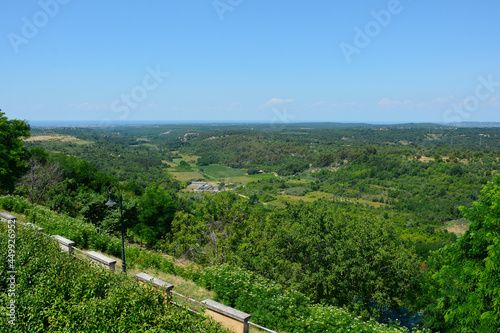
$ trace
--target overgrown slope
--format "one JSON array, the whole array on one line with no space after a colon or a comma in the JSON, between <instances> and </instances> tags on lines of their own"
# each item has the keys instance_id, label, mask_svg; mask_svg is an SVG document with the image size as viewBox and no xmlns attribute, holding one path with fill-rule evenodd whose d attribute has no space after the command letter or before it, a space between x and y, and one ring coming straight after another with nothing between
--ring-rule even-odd
<instances>
[{"instance_id":1,"label":"overgrown slope","mask_svg":"<svg viewBox=\"0 0 500 333\"><path fill-rule=\"evenodd\" d=\"M91 267L89 263L75 258L61 251L56 242L30 228L18 226L14 238L9 238L7 223L0 223L0 313L0 332L73 332L77 331L128 332L224 332L215 323L193 316L186 311L165 303L165 298L153 289L140 286L132 279ZM8 260L8 239L16 239L14 252L16 277L15 291L13 292L7 279L12 275ZM15 300L15 325L8 324L11 318L7 317L7 306Z\"/></svg>"}]
</instances>

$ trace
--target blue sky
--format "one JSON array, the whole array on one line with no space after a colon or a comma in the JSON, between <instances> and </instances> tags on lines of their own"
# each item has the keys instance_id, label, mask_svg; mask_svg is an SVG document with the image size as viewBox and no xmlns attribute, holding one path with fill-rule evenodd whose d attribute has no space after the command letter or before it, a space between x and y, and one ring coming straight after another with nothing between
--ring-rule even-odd
<instances>
[{"instance_id":1,"label":"blue sky","mask_svg":"<svg viewBox=\"0 0 500 333\"><path fill-rule=\"evenodd\" d=\"M102 122L163 120L168 121L230 121L289 122L307 121L411 122L500 121L500 40L498 19L500 1L429 0L351 1L206 0L94 1L70 0L14 1L0 0L2 8L0 15L0 106L8 117L31 120L94 120Z\"/></svg>"}]
</instances>

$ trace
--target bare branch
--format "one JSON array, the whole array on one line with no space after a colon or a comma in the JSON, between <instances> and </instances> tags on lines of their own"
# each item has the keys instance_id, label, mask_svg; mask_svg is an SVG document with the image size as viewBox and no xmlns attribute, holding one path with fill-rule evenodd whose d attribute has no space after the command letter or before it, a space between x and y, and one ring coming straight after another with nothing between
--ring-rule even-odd
<instances>
[{"instance_id":1,"label":"bare branch","mask_svg":"<svg viewBox=\"0 0 500 333\"><path fill-rule=\"evenodd\" d=\"M35 203L39 204L45 194L50 187L61 180L62 176L59 165L47 163L45 164L41 163L37 158L31 158L29 162L29 171L18 181L18 185L25 191L26 191L32 205Z\"/></svg>"}]
</instances>

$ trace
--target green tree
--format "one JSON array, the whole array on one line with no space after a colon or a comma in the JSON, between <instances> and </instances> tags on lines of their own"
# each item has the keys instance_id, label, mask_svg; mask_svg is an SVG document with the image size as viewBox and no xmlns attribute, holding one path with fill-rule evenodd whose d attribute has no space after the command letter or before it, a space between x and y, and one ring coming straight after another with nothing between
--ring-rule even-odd
<instances>
[{"instance_id":1,"label":"green tree","mask_svg":"<svg viewBox=\"0 0 500 333\"><path fill-rule=\"evenodd\" d=\"M27 171L27 167L24 162L29 158L29 152L25 147L22 138L30 137L30 127L25 121L17 120L18 119L9 120L0 109L0 191L11 192L14 190L16 181Z\"/></svg>"},{"instance_id":2,"label":"green tree","mask_svg":"<svg viewBox=\"0 0 500 333\"><path fill-rule=\"evenodd\" d=\"M257 174L259 173L260 169L256 167L252 167L253 168L249 168L247 171L248 175L252 175Z\"/></svg>"},{"instance_id":3,"label":"green tree","mask_svg":"<svg viewBox=\"0 0 500 333\"><path fill-rule=\"evenodd\" d=\"M327 153L325 154L320 154L318 157L317 165L321 167L326 167L330 165L335 161L335 155L334 157L333 153Z\"/></svg>"},{"instance_id":4,"label":"green tree","mask_svg":"<svg viewBox=\"0 0 500 333\"><path fill-rule=\"evenodd\" d=\"M163 189L156 187L147 187L143 196L139 198L139 202L138 206L139 210L139 220L144 226L139 228L144 235L148 235L148 240L152 234L161 237L167 235L171 229L171 224L177 210L178 204L175 197L167 192ZM148 228L143 227L145 226L150 227Z\"/></svg>"},{"instance_id":5,"label":"green tree","mask_svg":"<svg viewBox=\"0 0 500 333\"><path fill-rule=\"evenodd\" d=\"M191 171L191 167L190 164L183 160L181 162L180 160L179 166L178 168L185 171Z\"/></svg>"},{"instance_id":6,"label":"green tree","mask_svg":"<svg viewBox=\"0 0 500 333\"><path fill-rule=\"evenodd\" d=\"M469 209L462 208L465 218L472 222L467 232L455 243L438 251L429 263L430 270L428 274L430 280L425 294L429 296L422 301L429 304L426 312L428 325L441 331L482 332L493 332L491 328L500 327L500 176L496 176L482 191L479 200Z\"/></svg>"},{"instance_id":7,"label":"green tree","mask_svg":"<svg viewBox=\"0 0 500 333\"><path fill-rule=\"evenodd\" d=\"M374 301L381 306L399 307L410 297L417 282L419 271L419 264L414 253L402 246L389 223L375 216L367 217L353 209L342 209L344 205L323 201L312 203L305 203L289 205L284 209L275 211L267 215L264 223L253 222L248 224L254 226L246 256L241 256L247 267L282 284L299 290L311 297L314 301L339 306L346 306L365 316L369 315L372 310L370 303Z\"/></svg>"},{"instance_id":8,"label":"green tree","mask_svg":"<svg viewBox=\"0 0 500 333\"><path fill-rule=\"evenodd\" d=\"M233 193L227 191L214 195L208 194L204 195L202 203L189 212L181 212L177 214L172 224L172 240L170 248L175 254L189 257L203 263L222 263L227 262L239 255L239 245L244 242L248 226L249 206L247 201L238 197Z\"/></svg>"}]
</instances>

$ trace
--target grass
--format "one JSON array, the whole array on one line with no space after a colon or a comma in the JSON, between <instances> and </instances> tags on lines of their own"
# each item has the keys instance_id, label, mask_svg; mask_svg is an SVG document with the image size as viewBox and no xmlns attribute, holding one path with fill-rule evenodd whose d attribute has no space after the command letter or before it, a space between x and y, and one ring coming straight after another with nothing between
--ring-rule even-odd
<instances>
[{"instance_id":1,"label":"grass","mask_svg":"<svg viewBox=\"0 0 500 333\"><path fill-rule=\"evenodd\" d=\"M246 172L244 170L240 169L236 169L216 164L215 164L210 165L201 167L202 168L204 173L213 178L218 179L237 177L239 177L244 176Z\"/></svg>"},{"instance_id":2,"label":"grass","mask_svg":"<svg viewBox=\"0 0 500 333\"><path fill-rule=\"evenodd\" d=\"M93 143L93 142L86 140L82 140L77 138L73 136L60 134L34 134L30 137L23 140L26 142L56 142L73 143L79 145L89 145Z\"/></svg>"},{"instance_id":3,"label":"grass","mask_svg":"<svg viewBox=\"0 0 500 333\"><path fill-rule=\"evenodd\" d=\"M293 179L289 181L289 183L296 184L308 184L314 181L310 179L302 179L296 180L298 179Z\"/></svg>"},{"instance_id":4,"label":"grass","mask_svg":"<svg viewBox=\"0 0 500 333\"><path fill-rule=\"evenodd\" d=\"M181 159L177 158L175 158L172 160L174 165L177 166L181 163L180 162L184 160L185 159L179 158Z\"/></svg>"},{"instance_id":5,"label":"grass","mask_svg":"<svg viewBox=\"0 0 500 333\"><path fill-rule=\"evenodd\" d=\"M325 192L315 191L314 192L310 192L305 195L306 197L314 199L321 199L330 198L333 196L330 194Z\"/></svg>"},{"instance_id":6,"label":"grass","mask_svg":"<svg viewBox=\"0 0 500 333\"><path fill-rule=\"evenodd\" d=\"M203 174L204 174L206 178L213 181L217 181L221 180L227 183L231 182L234 183L248 184L249 182L256 181L259 179L268 179L277 177L277 175L273 173L251 175L247 175L245 170L232 168L216 164L209 165L200 167L196 166L196 160L200 156L179 154L182 158L173 159L173 162L163 161L161 162L170 166L167 170L175 179L182 182L191 180L204 178ZM192 167L191 171L178 170L177 168L181 161L186 161ZM203 170L203 173L200 170Z\"/></svg>"},{"instance_id":7,"label":"grass","mask_svg":"<svg viewBox=\"0 0 500 333\"><path fill-rule=\"evenodd\" d=\"M85 140L80 140L72 142L72 143L79 145L89 145L93 144L93 142Z\"/></svg>"},{"instance_id":8,"label":"grass","mask_svg":"<svg viewBox=\"0 0 500 333\"><path fill-rule=\"evenodd\" d=\"M276 178L276 175L272 173L267 173L263 174L257 174L246 176L252 180L253 181L260 179L265 179Z\"/></svg>"},{"instance_id":9,"label":"grass","mask_svg":"<svg viewBox=\"0 0 500 333\"><path fill-rule=\"evenodd\" d=\"M207 178L213 181L217 181L222 180L227 182L246 184L253 181L257 181L259 179L267 179L277 177L272 173L251 175L247 175L245 170L241 169L236 169L216 164L208 165L209 166L196 167L192 165L192 171L177 171L176 167L183 159L174 159L173 162L162 162L171 166L172 167L166 170L178 181L186 181L204 178L200 169L202 169L206 177Z\"/></svg>"},{"instance_id":10,"label":"grass","mask_svg":"<svg viewBox=\"0 0 500 333\"><path fill-rule=\"evenodd\" d=\"M27 220L25 215L23 214L10 212L2 209L0 209L0 213L6 213L15 216L17 221L23 223L24 223L31 222Z\"/></svg>"},{"instance_id":11,"label":"grass","mask_svg":"<svg viewBox=\"0 0 500 333\"><path fill-rule=\"evenodd\" d=\"M246 184L250 182L251 182L256 180L249 177L251 176L240 176L236 177L232 177L231 176L230 181L234 183L239 183Z\"/></svg>"},{"instance_id":12,"label":"grass","mask_svg":"<svg viewBox=\"0 0 500 333\"><path fill-rule=\"evenodd\" d=\"M387 204L379 202L375 202L361 198L356 201L357 202L361 204L364 204L372 206L376 208L381 208L379 207L387 206Z\"/></svg>"},{"instance_id":13,"label":"grass","mask_svg":"<svg viewBox=\"0 0 500 333\"><path fill-rule=\"evenodd\" d=\"M267 204L274 206L283 208L287 206L286 205L285 202L278 199L276 200L275 200L267 202Z\"/></svg>"},{"instance_id":14,"label":"grass","mask_svg":"<svg viewBox=\"0 0 500 333\"><path fill-rule=\"evenodd\" d=\"M190 164L192 166L196 166L197 159L201 157L196 155L195 155L177 154L182 157L173 159L173 162L177 164L178 164L183 160Z\"/></svg>"},{"instance_id":15,"label":"grass","mask_svg":"<svg viewBox=\"0 0 500 333\"><path fill-rule=\"evenodd\" d=\"M184 181L188 181L194 179L199 179L204 177L198 172L193 171L189 172L181 172L169 171L169 175L170 174L177 180L182 182Z\"/></svg>"},{"instance_id":16,"label":"grass","mask_svg":"<svg viewBox=\"0 0 500 333\"><path fill-rule=\"evenodd\" d=\"M287 202L288 203L295 203L299 201L312 202L318 200L317 198L314 198L306 196L297 196L282 194L283 195L279 195L277 200L275 200L267 202L267 204L279 207L285 207Z\"/></svg>"},{"instance_id":17,"label":"grass","mask_svg":"<svg viewBox=\"0 0 500 333\"><path fill-rule=\"evenodd\" d=\"M328 199L332 198L332 194L328 193L317 191L307 193L305 196L298 196L283 194L279 195L277 200L270 201L268 204L280 207L285 207L285 202L292 203L300 201L311 202L322 199ZM387 204L379 202L375 202L368 200L360 198L361 199L343 198L337 198L333 200L343 202L347 202L363 204L372 206L378 208L385 206Z\"/></svg>"},{"instance_id":18,"label":"grass","mask_svg":"<svg viewBox=\"0 0 500 333\"><path fill-rule=\"evenodd\" d=\"M196 161L201 157L196 155L179 154L179 156L180 156L189 163L196 163Z\"/></svg>"},{"instance_id":19,"label":"grass","mask_svg":"<svg viewBox=\"0 0 500 333\"><path fill-rule=\"evenodd\" d=\"M162 163L165 164L169 165L171 167L175 167L179 166L175 163L163 160L162 159Z\"/></svg>"},{"instance_id":20,"label":"grass","mask_svg":"<svg viewBox=\"0 0 500 333\"><path fill-rule=\"evenodd\" d=\"M137 274L143 272L174 285L175 289L174 290L179 293L199 301L207 299L215 299L215 293L197 285L194 282L175 275L169 274L162 272L157 269L146 268L140 269L134 265L130 265L130 261L127 270L127 276L132 278ZM121 258L97 251L95 251L115 260L116 260L115 269L115 274L121 274L121 268L122 262ZM25 223L26 222L26 216L22 214L9 212L10 211L0 210L0 212L4 212L12 215L16 217L18 222ZM176 302L189 307L193 309L193 302L186 303L185 299L177 296ZM83 260L87 259L85 255L78 251L74 251L74 256ZM85 252L92 250L90 249L79 249ZM194 310L201 310L201 305L199 308Z\"/></svg>"},{"instance_id":21,"label":"grass","mask_svg":"<svg viewBox=\"0 0 500 333\"><path fill-rule=\"evenodd\" d=\"M458 236L459 235L463 235L468 229L470 222L462 218L457 220L453 220L447 223L443 228L447 230L449 232L454 233Z\"/></svg>"},{"instance_id":22,"label":"grass","mask_svg":"<svg viewBox=\"0 0 500 333\"><path fill-rule=\"evenodd\" d=\"M215 299L215 293L199 286L194 283L193 281L187 280L179 276L174 275L162 272L157 269L135 267L132 265L127 266L127 276L133 278L137 274L142 272L174 285L174 291L199 301L207 299ZM121 274L121 268L122 262L121 258L98 252L104 255L115 260L116 260L115 273Z\"/></svg>"},{"instance_id":23,"label":"grass","mask_svg":"<svg viewBox=\"0 0 500 333\"><path fill-rule=\"evenodd\" d=\"M283 194L278 197L284 200L284 201L291 202L303 201L308 202L312 202L318 200L315 198L313 198L305 196L299 196Z\"/></svg>"},{"instance_id":24,"label":"grass","mask_svg":"<svg viewBox=\"0 0 500 333\"><path fill-rule=\"evenodd\" d=\"M146 147L153 148L157 148L157 145L149 143L141 143L138 145L132 147L136 147L142 148Z\"/></svg>"}]
</instances>

